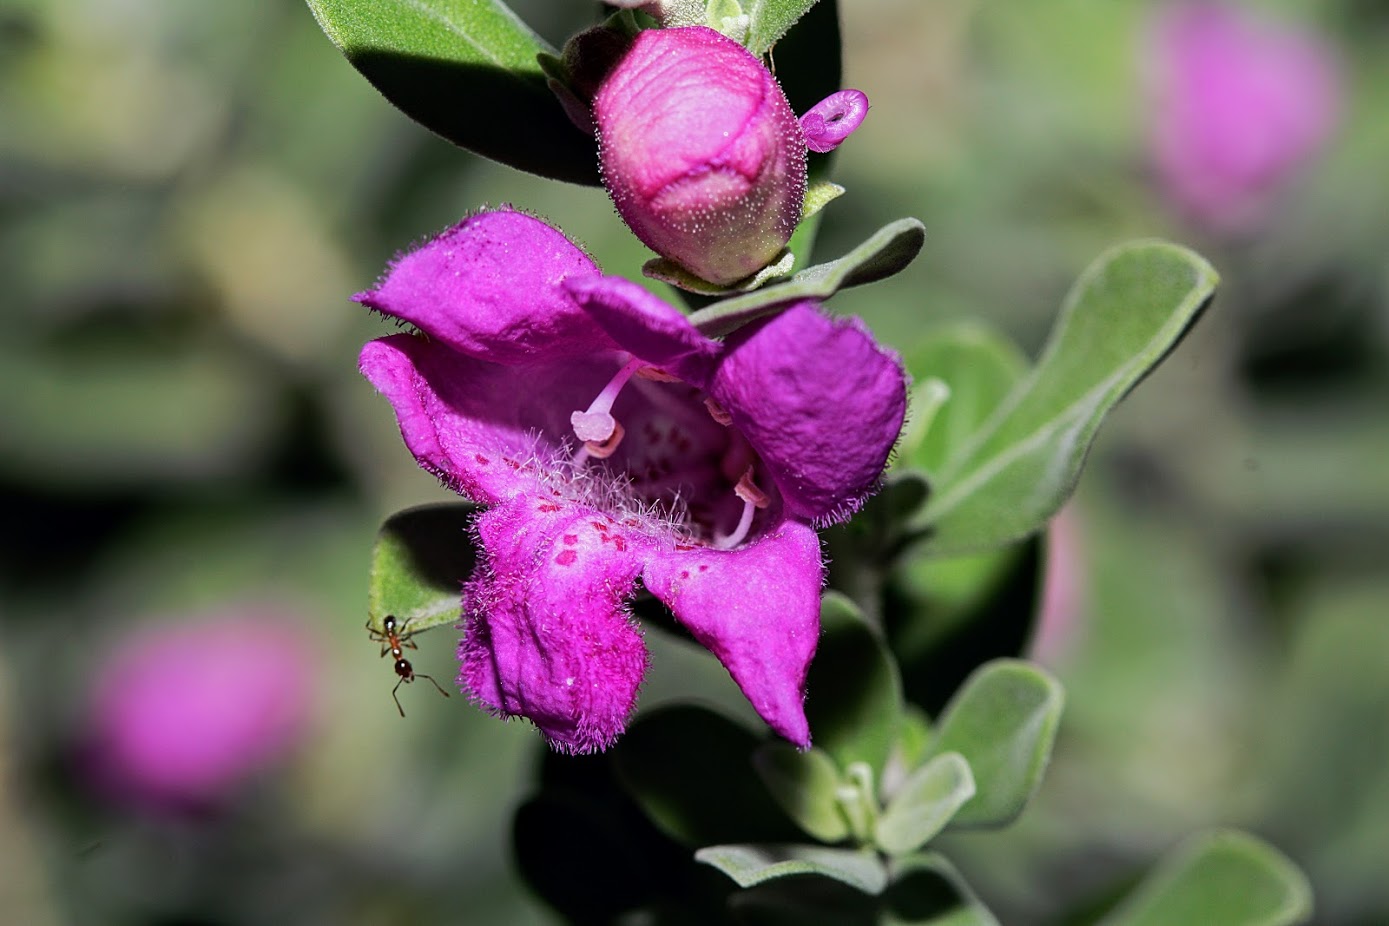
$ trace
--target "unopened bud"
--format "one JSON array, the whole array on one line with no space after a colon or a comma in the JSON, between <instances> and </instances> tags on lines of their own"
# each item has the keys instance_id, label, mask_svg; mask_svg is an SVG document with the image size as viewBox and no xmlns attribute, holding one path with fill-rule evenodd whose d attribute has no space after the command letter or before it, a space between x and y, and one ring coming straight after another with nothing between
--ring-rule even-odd
<instances>
[{"instance_id":1,"label":"unopened bud","mask_svg":"<svg viewBox=\"0 0 1389 926\"><path fill-rule=\"evenodd\" d=\"M723 286L748 276L770 263L785 246L800 219L806 183L806 149L800 126L774 76L743 46L704 26L643 31L599 90L594 102L604 180L620 215L647 246L704 280Z\"/></svg>"}]
</instances>

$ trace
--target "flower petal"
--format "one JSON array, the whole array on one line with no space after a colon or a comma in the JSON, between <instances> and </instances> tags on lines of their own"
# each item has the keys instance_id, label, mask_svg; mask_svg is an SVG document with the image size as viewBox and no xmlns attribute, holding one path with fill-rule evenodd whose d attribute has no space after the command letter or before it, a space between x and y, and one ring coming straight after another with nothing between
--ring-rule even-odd
<instances>
[{"instance_id":1,"label":"flower petal","mask_svg":"<svg viewBox=\"0 0 1389 926\"><path fill-rule=\"evenodd\" d=\"M648 589L670 608L678 620L721 661L759 714L773 730L801 748L810 746L810 733L804 711L806 673L818 643L820 599L823 571L818 537L809 526L788 520L748 545L729 552L705 548L664 552L650 558L642 578Z\"/></svg>"},{"instance_id":2,"label":"flower petal","mask_svg":"<svg viewBox=\"0 0 1389 926\"><path fill-rule=\"evenodd\" d=\"M855 511L876 485L900 431L906 408L906 376L896 355L879 346L857 321L834 319L822 313L814 301L803 301L762 323L746 326L728 337L726 354L709 389L760 455L782 495L790 514L820 522L840 520Z\"/></svg>"},{"instance_id":3,"label":"flower petal","mask_svg":"<svg viewBox=\"0 0 1389 926\"><path fill-rule=\"evenodd\" d=\"M401 333L367 343L362 350L359 363L362 374L386 397L395 410L405 443L421 465L455 490L479 502L493 503L523 492L537 492L560 461L572 456L574 439L568 416L577 408L584 408L619 366L612 353L559 364L528 366L505 366L471 358L423 337Z\"/></svg>"},{"instance_id":4,"label":"flower petal","mask_svg":"<svg viewBox=\"0 0 1389 926\"><path fill-rule=\"evenodd\" d=\"M569 294L617 344L638 358L663 369L694 385L704 386L721 345L699 332L680 311L636 284L618 277L597 276L568 279L563 286Z\"/></svg>"},{"instance_id":5,"label":"flower petal","mask_svg":"<svg viewBox=\"0 0 1389 926\"><path fill-rule=\"evenodd\" d=\"M498 363L531 363L545 359L577 356L614 347L610 339L558 286L566 277L598 274L597 266L559 231L525 213L501 210L472 216L414 250L399 257L374 289L354 296L355 301L409 323L458 351Z\"/></svg>"},{"instance_id":6,"label":"flower petal","mask_svg":"<svg viewBox=\"0 0 1389 926\"><path fill-rule=\"evenodd\" d=\"M633 710L648 661L640 630L623 608L645 559L645 540L624 535L609 518L587 509L528 498L491 509L479 518L477 528L485 560L464 591L465 639L459 644L460 682L474 699L503 717L521 716L533 721L554 749L572 754L603 750L619 736Z\"/></svg>"}]
</instances>

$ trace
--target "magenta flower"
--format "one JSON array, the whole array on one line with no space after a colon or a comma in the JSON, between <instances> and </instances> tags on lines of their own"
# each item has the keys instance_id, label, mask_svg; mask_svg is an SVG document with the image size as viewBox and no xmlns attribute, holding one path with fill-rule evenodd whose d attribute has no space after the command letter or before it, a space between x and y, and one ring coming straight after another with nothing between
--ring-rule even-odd
<instances>
[{"instance_id":1,"label":"magenta flower","mask_svg":"<svg viewBox=\"0 0 1389 926\"><path fill-rule=\"evenodd\" d=\"M1256 221L1271 195L1283 187L1295 172L1325 145L1337 121L1340 94L1334 54L1313 36L1226 6L1209 3L1183 3L1166 8L1155 23L1152 36L1154 116L1154 157L1160 183L1171 200L1196 220L1218 228L1231 229Z\"/></svg>"},{"instance_id":2,"label":"magenta flower","mask_svg":"<svg viewBox=\"0 0 1389 926\"><path fill-rule=\"evenodd\" d=\"M706 26L645 30L598 90L593 108L605 184L621 217L648 247L707 281L722 285L747 277L770 263L788 242L801 216L806 184L806 147L798 122L774 76L742 46Z\"/></svg>"},{"instance_id":3,"label":"magenta flower","mask_svg":"<svg viewBox=\"0 0 1389 926\"><path fill-rule=\"evenodd\" d=\"M254 774L286 755L304 732L311 717L313 647L293 616L261 609L228 612L186 623L170 624L137 631L120 646L100 668L90 694L88 769L98 785L119 798L175 810L204 808L225 799Z\"/></svg>"},{"instance_id":4,"label":"magenta flower","mask_svg":"<svg viewBox=\"0 0 1389 926\"><path fill-rule=\"evenodd\" d=\"M771 729L802 747L811 741L803 706L805 674L816 647L823 566L813 522L834 520L852 512L875 486L903 421L906 391L901 365L854 322L831 319L809 300L715 342L701 334L681 313L632 283L605 275L558 231L520 212L498 211L474 216L396 261L380 285L356 299L421 330L368 342L361 355L361 371L393 405L406 443L421 465L452 488L490 508L476 522L481 564L464 591L460 682L476 701L503 717L528 717L559 751L584 752L605 748L622 732L634 706L648 660L641 633L626 607L639 582L720 660Z\"/></svg>"}]
</instances>

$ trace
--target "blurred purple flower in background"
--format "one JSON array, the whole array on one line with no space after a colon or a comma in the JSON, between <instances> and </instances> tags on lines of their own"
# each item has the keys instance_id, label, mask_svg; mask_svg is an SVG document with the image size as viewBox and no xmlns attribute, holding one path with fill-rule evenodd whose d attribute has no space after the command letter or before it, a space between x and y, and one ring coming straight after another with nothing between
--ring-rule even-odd
<instances>
[{"instance_id":1,"label":"blurred purple flower in background","mask_svg":"<svg viewBox=\"0 0 1389 926\"><path fill-rule=\"evenodd\" d=\"M1194 221L1220 231L1236 231L1258 223L1273 195L1285 186L1296 171L1324 148L1337 122L1340 105L1337 59L1332 49L1315 35L1224 4L1197 2L1166 6L1153 22L1150 36L1153 154L1159 182L1166 196Z\"/></svg>"},{"instance_id":2,"label":"blurred purple flower in background","mask_svg":"<svg viewBox=\"0 0 1389 926\"><path fill-rule=\"evenodd\" d=\"M1058 665L1066 658L1084 630L1086 579L1086 551L1077 512L1069 504L1055 516L1048 527L1046 537L1047 551L1041 599L1029 653L1030 658L1049 666Z\"/></svg>"},{"instance_id":3,"label":"blurred purple flower in background","mask_svg":"<svg viewBox=\"0 0 1389 926\"><path fill-rule=\"evenodd\" d=\"M98 788L119 801L174 811L207 809L234 795L240 785L290 752L307 728L312 716L314 650L302 622L291 612L273 607L246 606L176 622L167 621L133 630L100 667L89 693L84 769Z\"/></svg>"},{"instance_id":4,"label":"blurred purple flower in background","mask_svg":"<svg viewBox=\"0 0 1389 926\"><path fill-rule=\"evenodd\" d=\"M845 518L876 486L906 411L902 365L854 321L831 318L806 299L715 342L700 332L680 312L631 282L605 275L557 230L523 213L503 210L475 215L396 261L380 285L357 300L423 331L372 340L361 352L361 371L394 407L406 444L423 467L455 490L491 507L476 522L481 561L462 598L468 634L460 647L461 681L474 699L501 716L526 716L562 752L587 752L608 747L625 727L645 673L648 654L627 606L639 580L721 662L769 727L801 747L811 742L803 704L807 668L816 649L824 568L813 524Z\"/></svg>"},{"instance_id":5,"label":"blurred purple flower in background","mask_svg":"<svg viewBox=\"0 0 1389 926\"><path fill-rule=\"evenodd\" d=\"M747 277L771 262L789 240L800 220L806 187L806 147L799 123L775 78L746 48L710 28L692 27L643 31L603 84L594 99L593 113L598 132L604 181L623 220L648 247L705 280L722 285Z\"/></svg>"}]
</instances>

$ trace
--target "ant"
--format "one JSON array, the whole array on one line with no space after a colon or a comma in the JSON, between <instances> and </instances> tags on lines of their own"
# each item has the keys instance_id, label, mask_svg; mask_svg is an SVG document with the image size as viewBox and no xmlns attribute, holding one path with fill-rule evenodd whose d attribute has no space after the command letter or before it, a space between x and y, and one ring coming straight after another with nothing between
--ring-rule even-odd
<instances>
[{"instance_id":1,"label":"ant","mask_svg":"<svg viewBox=\"0 0 1389 926\"><path fill-rule=\"evenodd\" d=\"M403 648L419 649L410 638L412 634L404 630L408 620L398 623L394 615L386 615L382 622L382 631L373 628L369 619L366 625L372 640L381 643L381 657L389 653L395 660L393 668L399 679L392 691L392 696L402 719L405 715L396 693L402 683L412 682L417 678L428 679L443 696L448 697L449 693L442 688L431 676L415 672L411 663L403 654Z\"/></svg>"}]
</instances>

